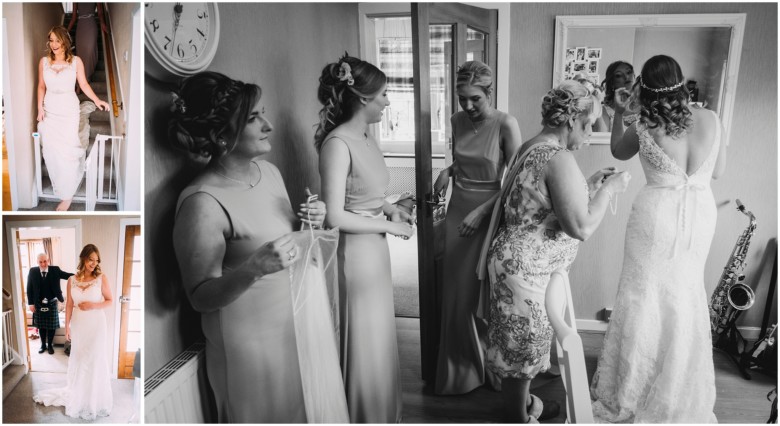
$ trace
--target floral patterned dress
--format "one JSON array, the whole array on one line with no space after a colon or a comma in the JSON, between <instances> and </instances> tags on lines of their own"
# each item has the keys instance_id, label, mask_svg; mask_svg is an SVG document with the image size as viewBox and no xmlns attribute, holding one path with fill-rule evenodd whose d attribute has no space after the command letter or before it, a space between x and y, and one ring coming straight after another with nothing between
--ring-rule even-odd
<instances>
[{"instance_id":1,"label":"floral patterned dress","mask_svg":"<svg viewBox=\"0 0 780 426\"><path fill-rule=\"evenodd\" d=\"M552 272L560 268L569 269L576 255L579 241L564 233L553 209L550 199L539 191L540 179L549 160L565 149L557 145L541 144L531 148L512 182L504 183L511 185L500 205L502 209L501 221L487 255L487 268L490 280L487 368L493 379L513 378L530 379L549 368L549 354L553 333L545 308L545 292ZM583 197L587 197L587 184L583 181L584 188Z\"/></svg>"}]
</instances>

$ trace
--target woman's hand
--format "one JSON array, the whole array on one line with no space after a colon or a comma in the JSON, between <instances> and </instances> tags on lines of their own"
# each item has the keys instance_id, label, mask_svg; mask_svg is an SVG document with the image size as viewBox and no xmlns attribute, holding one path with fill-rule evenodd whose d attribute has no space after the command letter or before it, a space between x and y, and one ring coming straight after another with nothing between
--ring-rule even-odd
<instances>
[{"instance_id":1,"label":"woman's hand","mask_svg":"<svg viewBox=\"0 0 780 426\"><path fill-rule=\"evenodd\" d=\"M615 90L614 97L614 109L616 114L624 114L628 107L630 103L631 97L631 92L627 89L622 87Z\"/></svg>"},{"instance_id":2,"label":"woman's hand","mask_svg":"<svg viewBox=\"0 0 780 426\"><path fill-rule=\"evenodd\" d=\"M626 171L624 171L615 173L607 178L602 187L607 189L613 194L625 192L627 188L631 178L630 174Z\"/></svg>"},{"instance_id":3,"label":"woman's hand","mask_svg":"<svg viewBox=\"0 0 780 426\"><path fill-rule=\"evenodd\" d=\"M106 102L98 99L95 103L97 108L104 111L109 111L110 109L110 105Z\"/></svg>"},{"instance_id":4,"label":"woman's hand","mask_svg":"<svg viewBox=\"0 0 780 426\"><path fill-rule=\"evenodd\" d=\"M65 333L65 337L67 341L71 341L70 332L70 328L68 327L66 327Z\"/></svg>"},{"instance_id":5,"label":"woman's hand","mask_svg":"<svg viewBox=\"0 0 780 426\"><path fill-rule=\"evenodd\" d=\"M294 237L293 234L287 234L273 241L267 243L260 247L252 256L249 261L253 268L260 271L262 275L271 274L287 268L301 258L301 250Z\"/></svg>"},{"instance_id":6,"label":"woman's hand","mask_svg":"<svg viewBox=\"0 0 780 426\"><path fill-rule=\"evenodd\" d=\"M37 121L40 122L44 120L45 116L44 110L39 108L37 116Z\"/></svg>"},{"instance_id":7,"label":"woman's hand","mask_svg":"<svg viewBox=\"0 0 780 426\"><path fill-rule=\"evenodd\" d=\"M96 309L95 308L96 303L84 301L86 302L82 302L77 305L80 311L85 311Z\"/></svg>"},{"instance_id":8,"label":"woman's hand","mask_svg":"<svg viewBox=\"0 0 780 426\"><path fill-rule=\"evenodd\" d=\"M434 184L434 194L440 194L442 197L446 195L446 192L448 188L450 175L450 168L446 168L441 171Z\"/></svg>"},{"instance_id":9,"label":"woman's hand","mask_svg":"<svg viewBox=\"0 0 780 426\"><path fill-rule=\"evenodd\" d=\"M402 223L407 223L411 225L415 225L415 218L410 214L398 208L396 208L391 214L389 218L391 222Z\"/></svg>"},{"instance_id":10,"label":"woman's hand","mask_svg":"<svg viewBox=\"0 0 780 426\"><path fill-rule=\"evenodd\" d=\"M471 211L464 219L458 227L459 235L462 237L469 237L473 235L476 230L480 225L486 215L486 213L480 206Z\"/></svg>"},{"instance_id":11,"label":"woman's hand","mask_svg":"<svg viewBox=\"0 0 780 426\"><path fill-rule=\"evenodd\" d=\"M410 224L402 221L400 222L392 221L388 222L389 226L388 233L395 236L400 237L406 240L410 238L414 235L415 231L414 227Z\"/></svg>"},{"instance_id":12,"label":"woman's hand","mask_svg":"<svg viewBox=\"0 0 780 426\"><path fill-rule=\"evenodd\" d=\"M327 211L325 203L321 201L311 201L313 202L300 204L300 209L297 214L301 221L315 229L320 228L323 226Z\"/></svg>"},{"instance_id":13,"label":"woman's hand","mask_svg":"<svg viewBox=\"0 0 780 426\"><path fill-rule=\"evenodd\" d=\"M616 173L615 167L606 167L595 172L592 176L587 179L587 184L590 192L593 193L599 189L607 178L612 175Z\"/></svg>"}]
</instances>

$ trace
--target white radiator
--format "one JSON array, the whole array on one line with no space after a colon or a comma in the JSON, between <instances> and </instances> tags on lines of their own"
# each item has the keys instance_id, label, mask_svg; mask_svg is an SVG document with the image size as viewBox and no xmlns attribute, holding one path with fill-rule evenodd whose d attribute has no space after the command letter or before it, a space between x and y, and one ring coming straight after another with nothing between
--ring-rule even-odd
<instances>
[{"instance_id":1,"label":"white radiator","mask_svg":"<svg viewBox=\"0 0 780 426\"><path fill-rule=\"evenodd\" d=\"M213 422L208 402L208 386L206 378L205 361L205 343L196 343L177 356L145 381L144 399L145 415L145 423L180 423L199 424Z\"/></svg>"}]
</instances>

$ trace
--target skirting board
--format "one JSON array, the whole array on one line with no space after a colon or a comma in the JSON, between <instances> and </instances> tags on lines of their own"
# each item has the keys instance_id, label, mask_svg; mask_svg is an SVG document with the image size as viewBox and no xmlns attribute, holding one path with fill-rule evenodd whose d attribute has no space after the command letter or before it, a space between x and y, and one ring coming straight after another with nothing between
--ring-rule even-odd
<instances>
[{"instance_id":1,"label":"skirting board","mask_svg":"<svg viewBox=\"0 0 780 426\"><path fill-rule=\"evenodd\" d=\"M608 322L596 320L577 319L577 327L579 331L594 332L606 332L608 324ZM739 331L745 339L752 341L758 340L761 336L760 335L761 327L738 327Z\"/></svg>"}]
</instances>

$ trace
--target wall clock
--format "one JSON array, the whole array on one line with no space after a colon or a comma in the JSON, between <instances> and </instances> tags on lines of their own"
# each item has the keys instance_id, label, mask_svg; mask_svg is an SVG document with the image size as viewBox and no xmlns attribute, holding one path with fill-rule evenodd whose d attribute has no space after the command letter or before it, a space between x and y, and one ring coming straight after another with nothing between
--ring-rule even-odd
<instances>
[{"instance_id":1,"label":"wall clock","mask_svg":"<svg viewBox=\"0 0 780 426\"><path fill-rule=\"evenodd\" d=\"M220 26L218 7L215 2L173 3L159 3L149 2L144 5L146 60L146 72L161 80L170 80L176 77L185 77L204 70L209 66L215 55L218 46Z\"/></svg>"}]
</instances>

